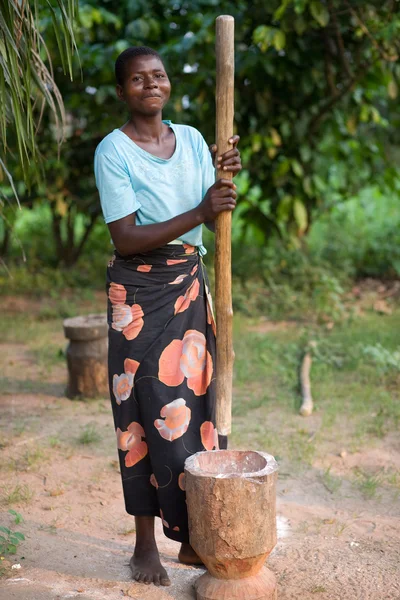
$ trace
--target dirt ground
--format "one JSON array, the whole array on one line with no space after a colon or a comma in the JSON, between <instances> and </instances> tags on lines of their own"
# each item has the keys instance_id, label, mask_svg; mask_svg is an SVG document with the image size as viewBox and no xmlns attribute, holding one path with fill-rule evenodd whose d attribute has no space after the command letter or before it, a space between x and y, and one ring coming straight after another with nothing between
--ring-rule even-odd
<instances>
[{"instance_id":1,"label":"dirt ground","mask_svg":"<svg viewBox=\"0 0 400 600\"><path fill-rule=\"evenodd\" d=\"M163 561L174 584L167 589L131 583L128 564L134 542L133 519L124 512L114 433L108 399L76 403L65 398L66 366L60 360L44 373L35 356L24 343L2 343L0 347L0 356L3 387L0 391L1 430L0 481L0 517L2 525L10 526L26 535L16 554L1 562L0 600L51 600L73 598L84 600L135 598L142 600L195 599L193 584L203 570L181 565L177 562L178 544L164 538L158 522L158 539ZM334 600L400 600L400 493L380 493L367 496L350 485L344 476L355 466L378 472L400 473L400 433L393 433L360 452L329 455L300 470L281 468L278 487L277 508L278 542L266 565L276 574L279 587L279 600L309 599ZM8 511L10 507L22 514L24 522L16 526ZM61 329L55 340L62 348L65 344ZM319 420L317 415L309 418L311 426Z\"/></svg>"}]
</instances>

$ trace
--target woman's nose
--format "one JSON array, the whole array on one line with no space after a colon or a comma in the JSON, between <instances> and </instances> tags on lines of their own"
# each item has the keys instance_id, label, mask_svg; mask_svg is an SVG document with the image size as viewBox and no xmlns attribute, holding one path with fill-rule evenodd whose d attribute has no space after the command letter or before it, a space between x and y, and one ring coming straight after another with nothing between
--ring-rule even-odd
<instances>
[{"instance_id":1,"label":"woman's nose","mask_svg":"<svg viewBox=\"0 0 400 600\"><path fill-rule=\"evenodd\" d=\"M151 78L146 80L145 81L145 87L148 88L154 88L158 87L156 82L155 79Z\"/></svg>"}]
</instances>

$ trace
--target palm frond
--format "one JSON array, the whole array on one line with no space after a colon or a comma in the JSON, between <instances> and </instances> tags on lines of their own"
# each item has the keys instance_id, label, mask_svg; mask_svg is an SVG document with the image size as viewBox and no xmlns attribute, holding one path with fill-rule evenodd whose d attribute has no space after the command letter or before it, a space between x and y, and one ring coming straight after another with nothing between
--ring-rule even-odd
<instances>
[{"instance_id":1,"label":"palm frond","mask_svg":"<svg viewBox=\"0 0 400 600\"><path fill-rule=\"evenodd\" d=\"M0 0L0 132L2 143L0 150L0 165L10 179L10 174L6 169L8 149L7 140L11 137L16 140L18 155L25 183L30 186L33 170L28 167L32 161L41 162L36 140L36 136L45 107L48 106L54 117L59 147L62 142L65 125L65 112L62 98L54 79L50 55L39 29L39 17L46 13L50 16L64 72L73 78L73 67L72 58L77 52L73 26L78 13L78 0ZM37 174L42 172L39 166Z\"/></svg>"}]
</instances>

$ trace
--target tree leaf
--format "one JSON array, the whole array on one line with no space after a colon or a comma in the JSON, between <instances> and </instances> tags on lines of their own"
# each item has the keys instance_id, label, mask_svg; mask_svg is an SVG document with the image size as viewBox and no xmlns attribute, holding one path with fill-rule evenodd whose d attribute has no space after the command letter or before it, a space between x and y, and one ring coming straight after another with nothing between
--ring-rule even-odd
<instances>
[{"instance_id":1,"label":"tree leaf","mask_svg":"<svg viewBox=\"0 0 400 600\"><path fill-rule=\"evenodd\" d=\"M293 159L291 163L293 172L294 172L296 176L300 178L304 176L304 171L302 166L298 160L297 159Z\"/></svg>"},{"instance_id":2,"label":"tree leaf","mask_svg":"<svg viewBox=\"0 0 400 600\"><path fill-rule=\"evenodd\" d=\"M299 233L302 234L306 231L308 223L308 217L306 208L303 202L299 198L295 198L293 206L293 212L295 220L298 226Z\"/></svg>"},{"instance_id":3,"label":"tree leaf","mask_svg":"<svg viewBox=\"0 0 400 600\"><path fill-rule=\"evenodd\" d=\"M330 17L328 9L318 0L313 0L310 5L310 11L313 17L318 23L322 27L326 27L329 21Z\"/></svg>"},{"instance_id":4,"label":"tree leaf","mask_svg":"<svg viewBox=\"0 0 400 600\"><path fill-rule=\"evenodd\" d=\"M273 38L273 42L274 46L278 52L279 51L281 50L285 47L286 41L286 36L284 32L282 30L278 29L275 33Z\"/></svg>"},{"instance_id":5,"label":"tree leaf","mask_svg":"<svg viewBox=\"0 0 400 600\"><path fill-rule=\"evenodd\" d=\"M396 81L393 79L391 79L387 86L388 92L389 97L392 99L396 99L398 95L398 87Z\"/></svg>"}]
</instances>

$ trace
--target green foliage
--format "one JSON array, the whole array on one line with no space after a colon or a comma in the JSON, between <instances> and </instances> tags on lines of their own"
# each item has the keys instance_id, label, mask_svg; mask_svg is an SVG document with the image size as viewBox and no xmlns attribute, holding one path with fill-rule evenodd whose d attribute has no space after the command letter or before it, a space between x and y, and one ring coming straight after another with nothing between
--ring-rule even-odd
<instances>
[{"instance_id":1,"label":"green foliage","mask_svg":"<svg viewBox=\"0 0 400 600\"><path fill-rule=\"evenodd\" d=\"M241 143L244 171L239 179L239 204L235 217L236 235L246 244L264 244L274 235L290 239L292 244L306 234L317 214L341 204L372 180L384 190L398 185L396 170L399 135L398 82L400 75L396 46L400 27L400 16L392 0L372 0L352 6L341 0L326 3L319 0L223 1L197 0L193 2L166 0L109 3L104 0L80 0L75 34L84 76L81 81L79 60L72 63L74 80L69 82L62 74L62 60L50 13L42 12L41 27L54 65L56 82L63 97L67 115L61 159L57 157L58 138L48 111L44 113L38 142L44 161L47 184L28 192L20 181L18 187L22 201L30 209L36 202L43 202L49 207L54 263L70 266L77 262L99 219L100 208L93 175L93 151L103 136L122 124L127 117L124 107L116 98L113 65L118 54L130 45L150 45L159 50L165 59L173 88L173 94L163 116L200 128L209 143L214 142L215 18L222 13L232 14L236 20L236 105L235 120ZM20 167L10 155L10 167L16 181L21 179ZM50 239L45 239L45 252L49 252ZM5 193L11 196L13 190L5 188Z\"/></svg>"},{"instance_id":2,"label":"green foliage","mask_svg":"<svg viewBox=\"0 0 400 600\"><path fill-rule=\"evenodd\" d=\"M18 525L19 524L23 522L24 520L21 514L16 511L13 509L9 509L8 511L14 518L14 523Z\"/></svg>"},{"instance_id":3,"label":"green foliage","mask_svg":"<svg viewBox=\"0 0 400 600\"><path fill-rule=\"evenodd\" d=\"M0 526L0 556L5 556L9 554L15 554L20 543L25 540L25 536L19 532L4 526ZM23 518L19 513L12 509L8 511L14 518L14 523L17 525L23 522Z\"/></svg>"},{"instance_id":4,"label":"green foliage","mask_svg":"<svg viewBox=\"0 0 400 600\"><path fill-rule=\"evenodd\" d=\"M321 215L317 218L307 239L309 250L315 257L329 263L335 271L340 269L350 277L366 277L396 278L400 276L400 216L398 194L384 194L378 187L368 187L359 196L350 198L346 203L337 205L329 212Z\"/></svg>"},{"instance_id":5,"label":"green foliage","mask_svg":"<svg viewBox=\"0 0 400 600\"><path fill-rule=\"evenodd\" d=\"M391 351L384 347L379 343L372 345L368 345L362 348L362 352L366 360L368 361L377 367L381 373L386 373L393 370L400 373L400 348L394 351Z\"/></svg>"},{"instance_id":6,"label":"green foliage","mask_svg":"<svg viewBox=\"0 0 400 600\"><path fill-rule=\"evenodd\" d=\"M20 542L25 540L25 536L21 533L16 531L13 531L6 527L0 525L0 555L15 554L17 551L18 546Z\"/></svg>"},{"instance_id":7,"label":"green foliage","mask_svg":"<svg viewBox=\"0 0 400 600\"><path fill-rule=\"evenodd\" d=\"M343 300L348 281L346 275L334 269L326 262L310 254L305 249L291 248L277 241L274 246L256 247L234 245L233 253L234 296L233 294L234 309L250 314L263 314L272 319L286 318L320 320L332 319L340 320L344 314Z\"/></svg>"}]
</instances>

